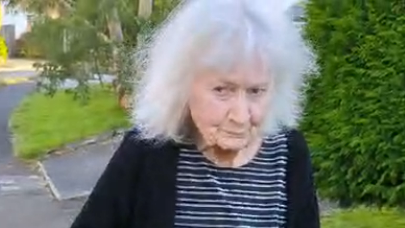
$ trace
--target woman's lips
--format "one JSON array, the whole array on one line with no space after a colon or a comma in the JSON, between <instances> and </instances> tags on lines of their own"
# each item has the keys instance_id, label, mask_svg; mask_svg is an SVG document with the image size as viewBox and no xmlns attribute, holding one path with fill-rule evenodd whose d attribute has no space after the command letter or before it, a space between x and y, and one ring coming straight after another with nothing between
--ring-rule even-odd
<instances>
[{"instance_id":1,"label":"woman's lips","mask_svg":"<svg viewBox=\"0 0 405 228\"><path fill-rule=\"evenodd\" d=\"M245 130L244 132L230 131L223 131L226 135L236 138L245 138L247 134L246 134Z\"/></svg>"}]
</instances>

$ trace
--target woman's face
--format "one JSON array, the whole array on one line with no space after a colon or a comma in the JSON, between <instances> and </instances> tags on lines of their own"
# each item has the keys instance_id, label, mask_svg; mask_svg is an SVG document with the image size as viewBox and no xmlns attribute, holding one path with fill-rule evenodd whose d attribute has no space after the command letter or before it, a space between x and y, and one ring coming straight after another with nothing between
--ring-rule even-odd
<instances>
[{"instance_id":1,"label":"woman's face","mask_svg":"<svg viewBox=\"0 0 405 228\"><path fill-rule=\"evenodd\" d=\"M190 98L188 103L192 120L198 131L200 139L202 139L205 146L216 146L223 150L238 151L248 146L250 142L258 136L258 130L263 122L265 117L269 102L269 95L271 88L271 82L270 78L259 66L254 69L249 69L239 68L226 74L213 71L205 71L197 75L192 83Z\"/></svg>"}]
</instances>

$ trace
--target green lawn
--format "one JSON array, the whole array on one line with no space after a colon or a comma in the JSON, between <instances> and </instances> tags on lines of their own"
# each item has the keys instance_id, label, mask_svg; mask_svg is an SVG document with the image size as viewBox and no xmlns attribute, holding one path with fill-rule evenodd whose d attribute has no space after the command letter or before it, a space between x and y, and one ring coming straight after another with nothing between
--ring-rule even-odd
<instances>
[{"instance_id":1,"label":"green lawn","mask_svg":"<svg viewBox=\"0 0 405 228\"><path fill-rule=\"evenodd\" d=\"M88 105L83 105L79 102L74 100L72 95L64 92L59 92L53 97L49 97L39 93L35 93L27 97L14 112L11 118L11 125L14 136L14 150L17 156L24 159L38 159L48 151L60 147L67 143L83 139L110 130L130 126L126 112L121 109L118 104L116 95L110 89L96 87L91 90L91 98Z\"/></svg>"},{"instance_id":2,"label":"green lawn","mask_svg":"<svg viewBox=\"0 0 405 228\"><path fill-rule=\"evenodd\" d=\"M329 216L322 218L322 228L405 228L405 211L401 210L389 209L374 209L362 207L356 209L344 210L333 213Z\"/></svg>"}]
</instances>

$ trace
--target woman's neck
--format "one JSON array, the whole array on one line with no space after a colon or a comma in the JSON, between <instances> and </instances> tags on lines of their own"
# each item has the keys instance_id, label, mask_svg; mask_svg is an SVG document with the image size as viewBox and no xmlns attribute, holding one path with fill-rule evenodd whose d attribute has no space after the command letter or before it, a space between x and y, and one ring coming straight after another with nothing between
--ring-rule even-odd
<instances>
[{"instance_id":1,"label":"woman's neck","mask_svg":"<svg viewBox=\"0 0 405 228\"><path fill-rule=\"evenodd\" d=\"M257 137L248 144L248 146L243 149L238 151L228 150L222 148L216 145L204 148L202 145L199 149L205 157L216 165L220 167L225 167L234 168L243 166L250 162L256 155L260 149L262 142L262 138Z\"/></svg>"}]
</instances>

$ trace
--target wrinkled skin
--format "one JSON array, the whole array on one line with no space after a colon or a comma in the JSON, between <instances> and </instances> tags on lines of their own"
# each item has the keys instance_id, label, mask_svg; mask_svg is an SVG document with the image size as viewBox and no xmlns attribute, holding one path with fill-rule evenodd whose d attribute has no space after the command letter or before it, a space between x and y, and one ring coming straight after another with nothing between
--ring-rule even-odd
<instances>
[{"instance_id":1,"label":"wrinkled skin","mask_svg":"<svg viewBox=\"0 0 405 228\"><path fill-rule=\"evenodd\" d=\"M199 147L206 155L210 160L216 160L215 162L221 162L226 166L239 166L248 162L256 153L261 144L261 136L259 130L265 118L271 93L271 79L260 67L250 68L245 68L240 67L228 73L222 73L215 71L207 71L197 74L191 86L190 97L188 105L189 106L191 118L197 130L197 139Z\"/></svg>"}]
</instances>

